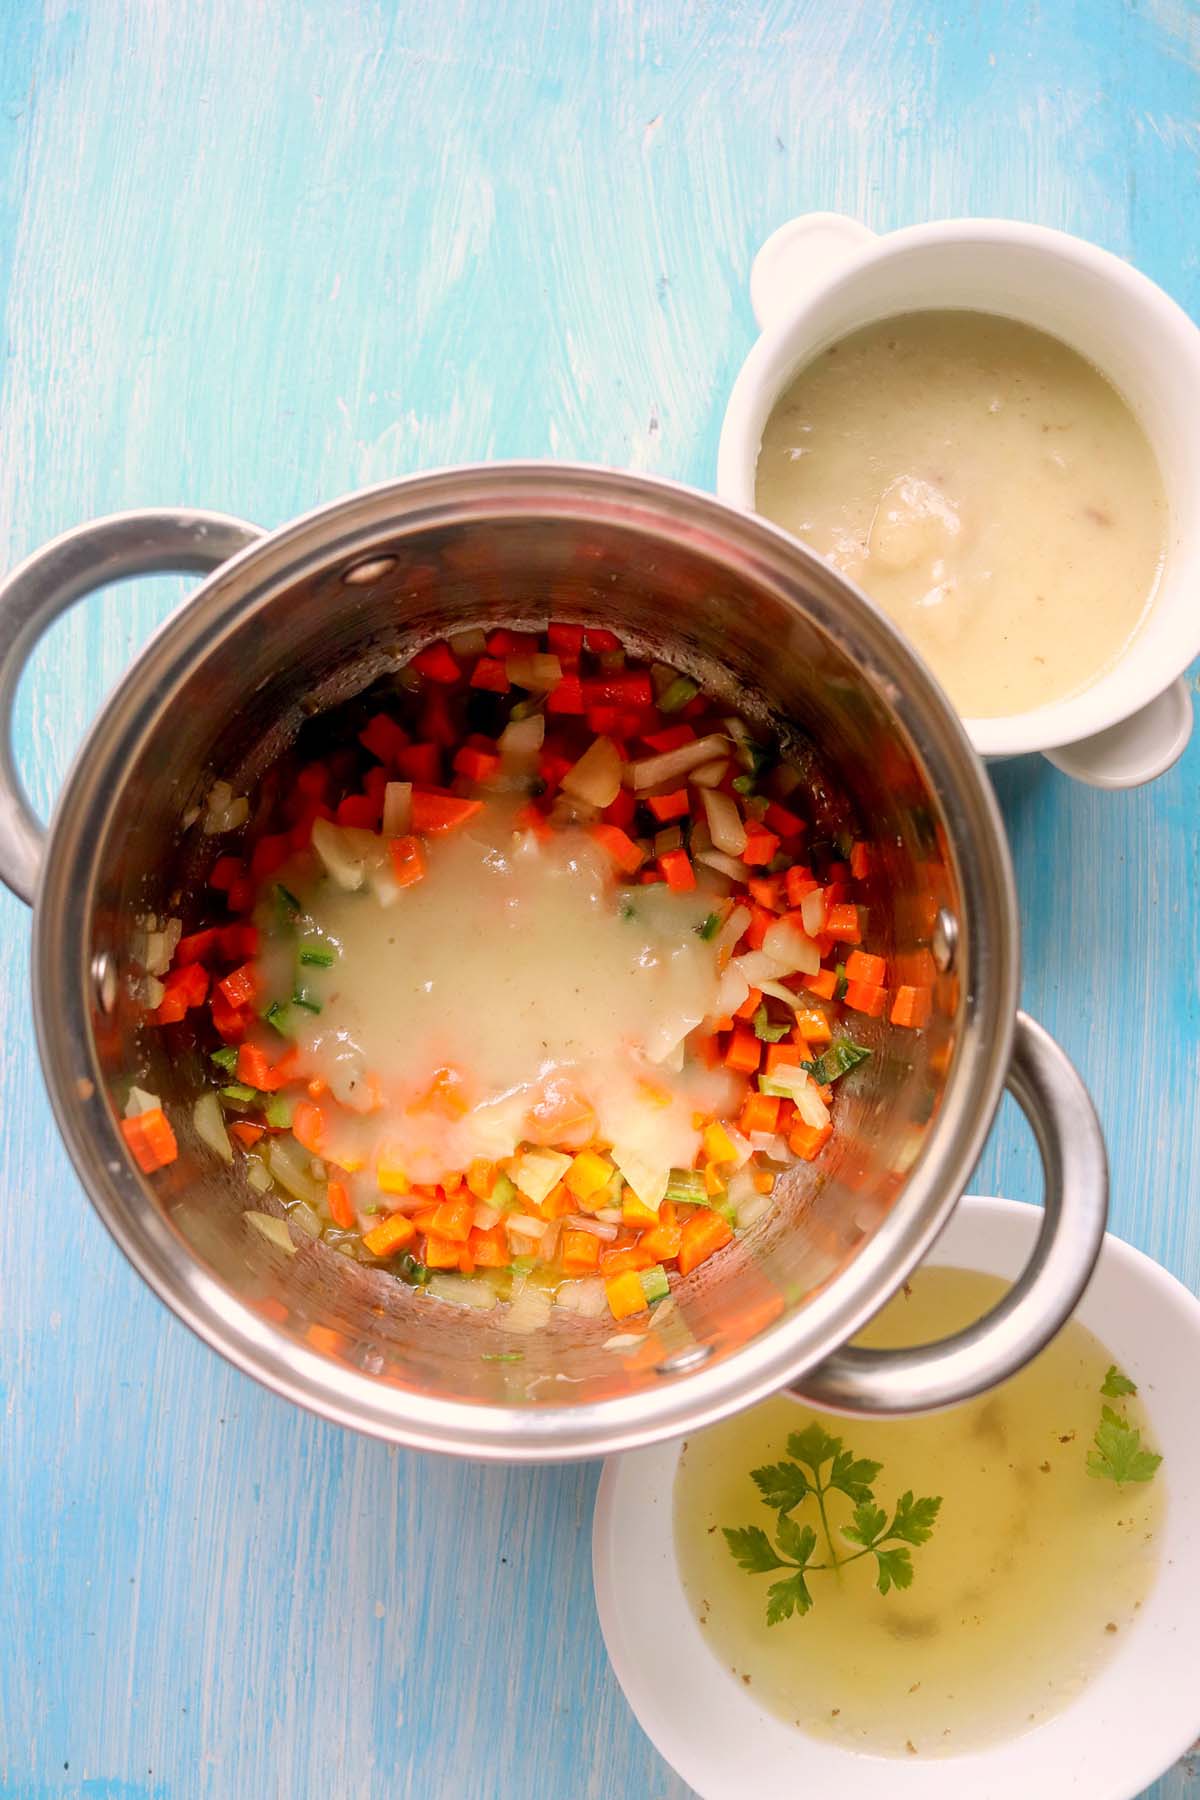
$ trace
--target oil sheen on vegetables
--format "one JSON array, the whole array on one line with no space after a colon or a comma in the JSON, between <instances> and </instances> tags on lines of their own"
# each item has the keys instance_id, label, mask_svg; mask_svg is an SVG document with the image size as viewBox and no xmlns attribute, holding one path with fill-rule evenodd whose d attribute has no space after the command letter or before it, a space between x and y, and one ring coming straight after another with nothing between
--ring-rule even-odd
<instances>
[{"instance_id":1,"label":"oil sheen on vegetables","mask_svg":"<svg viewBox=\"0 0 1200 1800\"><path fill-rule=\"evenodd\" d=\"M796 1402L778 1398L687 1440L674 1489L676 1543L685 1590L713 1653L773 1712L809 1732L883 1755L945 1756L1034 1728L1077 1694L1131 1628L1154 1573L1167 1470L1148 1483L1122 1486L1088 1476L1085 1459L1104 1404L1099 1391L1112 1357L1086 1329L1071 1322L1034 1364L993 1393L931 1418L891 1421L822 1420L859 1455L884 1464L877 1486L881 1506L907 1489L943 1496L932 1539L913 1552L913 1586L880 1595L864 1561L842 1572L812 1576L813 1610L767 1627L764 1577L747 1575L730 1556L721 1527L775 1522L748 1476L751 1469L786 1456L786 1439L815 1416ZM927 1269L919 1273L857 1341L882 1347L929 1341L978 1318L1005 1290L997 1278L957 1269ZM1131 1421L1146 1427L1138 1400L1122 1402Z\"/></svg>"},{"instance_id":2,"label":"oil sheen on vegetables","mask_svg":"<svg viewBox=\"0 0 1200 1800\"><path fill-rule=\"evenodd\" d=\"M1153 600L1165 548L1166 502L1153 451L1130 409L1100 373L1061 341L1015 321L968 311L914 313L872 324L845 339L801 371L766 423L757 474L756 508L812 545L874 598L921 649L965 717L1017 714L1078 692L1115 663Z\"/></svg>"}]
</instances>

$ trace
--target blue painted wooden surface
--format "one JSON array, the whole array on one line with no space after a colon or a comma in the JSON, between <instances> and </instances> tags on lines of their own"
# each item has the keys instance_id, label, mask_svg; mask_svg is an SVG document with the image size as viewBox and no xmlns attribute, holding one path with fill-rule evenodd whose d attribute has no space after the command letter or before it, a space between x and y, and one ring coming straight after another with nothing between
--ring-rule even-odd
<instances>
[{"instance_id":1,"label":"blue painted wooden surface","mask_svg":"<svg viewBox=\"0 0 1200 1800\"><path fill-rule=\"evenodd\" d=\"M711 483L723 400L754 332L745 287L754 247L795 211L836 206L883 228L958 211L1010 214L1076 230L1132 258L1197 313L1200 15L1184 0L978 0L970 6L811 0L700 5L533 0L429 6L410 0L9 0L0 10L0 301L5 331L0 436L0 558L7 565L62 527L109 508L185 500L271 522L369 480L459 459L520 454L579 456ZM110 1800L286 1797L681 1800L685 1791L640 1736L607 1670L590 1600L588 1537L595 1468L490 1472L389 1451L303 1417L222 1366L153 1301L94 1220L50 1123L29 1025L24 909L0 894L0 1792ZM1200 1287L1197 941L1197 747L1150 792L1093 796L1036 763L999 772L1025 910L1026 1001L1074 1054L1096 1093L1113 1151L1115 1228ZM34 794L48 807L86 715L180 590L162 582L99 600L57 627L22 694L20 744ZM986 1191L1035 1192L1033 1150L1006 1117L977 1181ZM1180 1768L1153 1790L1160 1800L1200 1794L1200 1778Z\"/></svg>"}]
</instances>

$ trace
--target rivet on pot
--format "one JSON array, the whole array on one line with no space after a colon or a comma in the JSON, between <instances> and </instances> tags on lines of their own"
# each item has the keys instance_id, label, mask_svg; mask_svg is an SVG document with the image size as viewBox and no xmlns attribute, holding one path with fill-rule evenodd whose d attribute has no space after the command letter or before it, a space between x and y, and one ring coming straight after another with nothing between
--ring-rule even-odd
<instances>
[{"instance_id":1,"label":"rivet on pot","mask_svg":"<svg viewBox=\"0 0 1200 1800\"><path fill-rule=\"evenodd\" d=\"M349 566L344 572L342 578L344 585L369 585L381 579L395 568L398 560L396 556L389 555L364 559Z\"/></svg>"},{"instance_id":2,"label":"rivet on pot","mask_svg":"<svg viewBox=\"0 0 1200 1800\"><path fill-rule=\"evenodd\" d=\"M707 1344L697 1344L672 1356L656 1366L655 1372L660 1375L671 1375L688 1371L706 1361L712 1355L712 1346Z\"/></svg>"},{"instance_id":3,"label":"rivet on pot","mask_svg":"<svg viewBox=\"0 0 1200 1800\"><path fill-rule=\"evenodd\" d=\"M957 950L958 930L956 917L944 907L937 912L931 943L932 954L938 970L943 973L949 972L953 967Z\"/></svg>"},{"instance_id":4,"label":"rivet on pot","mask_svg":"<svg viewBox=\"0 0 1200 1800\"><path fill-rule=\"evenodd\" d=\"M103 1012L107 1014L112 1012L116 1004L118 988L116 968L111 954L105 950L95 953L92 962L91 971L98 1001Z\"/></svg>"}]
</instances>

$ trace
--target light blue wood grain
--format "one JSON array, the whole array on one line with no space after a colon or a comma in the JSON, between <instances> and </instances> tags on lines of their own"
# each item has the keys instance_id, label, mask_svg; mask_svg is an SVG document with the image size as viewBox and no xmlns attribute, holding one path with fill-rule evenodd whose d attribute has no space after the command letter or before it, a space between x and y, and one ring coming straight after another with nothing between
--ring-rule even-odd
<instances>
[{"instance_id":1,"label":"light blue wood grain","mask_svg":"<svg viewBox=\"0 0 1200 1800\"><path fill-rule=\"evenodd\" d=\"M955 211L1012 214L1079 231L1134 260L1198 312L1197 87L1200 23L1188 0L921 4L530 0L427 6L411 0L12 0L0 9L0 558L7 565L61 528L108 508L186 500L272 523L364 481L457 459L520 454L586 457L710 483L723 401L753 332L745 286L752 252L769 230L800 209L837 206L883 228ZM596 1470L488 1471L388 1451L298 1415L222 1366L156 1304L102 1233L69 1169L47 1111L28 1019L26 914L0 895L0 1792L112 1800L289 1797L682 1800L686 1791L643 1740L607 1671L590 1598L588 1533ZM1092 796L1038 764L998 772L1025 907L1026 1002L1064 1042L1091 1081L1110 1135L1116 1228L1199 1287L1197 749L1152 791ZM169 582L107 596L59 625L23 692L19 737L33 793L48 806L89 711L181 589ZM1006 1119L978 1177L984 1189L1033 1195L1037 1176L1027 1138ZM1180 1768L1153 1790L1160 1800L1200 1795L1200 1778Z\"/></svg>"}]
</instances>

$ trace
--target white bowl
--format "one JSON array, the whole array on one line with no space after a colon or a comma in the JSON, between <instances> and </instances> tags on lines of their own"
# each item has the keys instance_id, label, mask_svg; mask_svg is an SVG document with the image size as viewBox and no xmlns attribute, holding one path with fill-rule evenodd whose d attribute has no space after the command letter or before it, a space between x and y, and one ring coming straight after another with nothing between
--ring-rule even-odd
<instances>
[{"instance_id":1,"label":"white bowl","mask_svg":"<svg viewBox=\"0 0 1200 1800\"><path fill-rule=\"evenodd\" d=\"M1156 1263L1110 1235L1077 1315L1139 1384L1150 1424L1149 1441L1163 1453L1166 1508L1155 1584L1106 1665L1063 1711L1027 1733L951 1759L883 1758L803 1734L763 1709L711 1652L684 1596L673 1547L673 1484L681 1446L668 1443L607 1460L599 1487L593 1529L593 1574L599 1617L610 1660L635 1716L665 1759L706 1800L795 1800L796 1794L837 1795L840 1800L1012 1800L1132 1800L1187 1749L1200 1729L1200 1603L1200 1450L1195 1389L1200 1360L1200 1302ZM1005 1200L964 1198L928 1261L1015 1278L1030 1254L1041 1216L1036 1208Z\"/></svg>"},{"instance_id":2,"label":"white bowl","mask_svg":"<svg viewBox=\"0 0 1200 1800\"><path fill-rule=\"evenodd\" d=\"M1016 318L1066 341L1106 375L1136 414L1157 456L1168 498L1170 527L1163 577L1149 615L1115 666L1078 695L1018 715L963 721L978 752L990 758L1041 750L1063 771L1097 787L1130 787L1151 779L1179 759L1191 733L1193 704L1181 674L1200 652L1200 375L1200 330L1159 287L1117 257L1065 233L1013 221L976 219L942 221L878 236L854 219L820 212L792 220L767 239L752 266L751 298L762 333L737 377L725 415L718 455L718 495L751 510L762 432L776 401L802 367L844 335L881 318L929 308L970 309Z\"/></svg>"}]
</instances>

